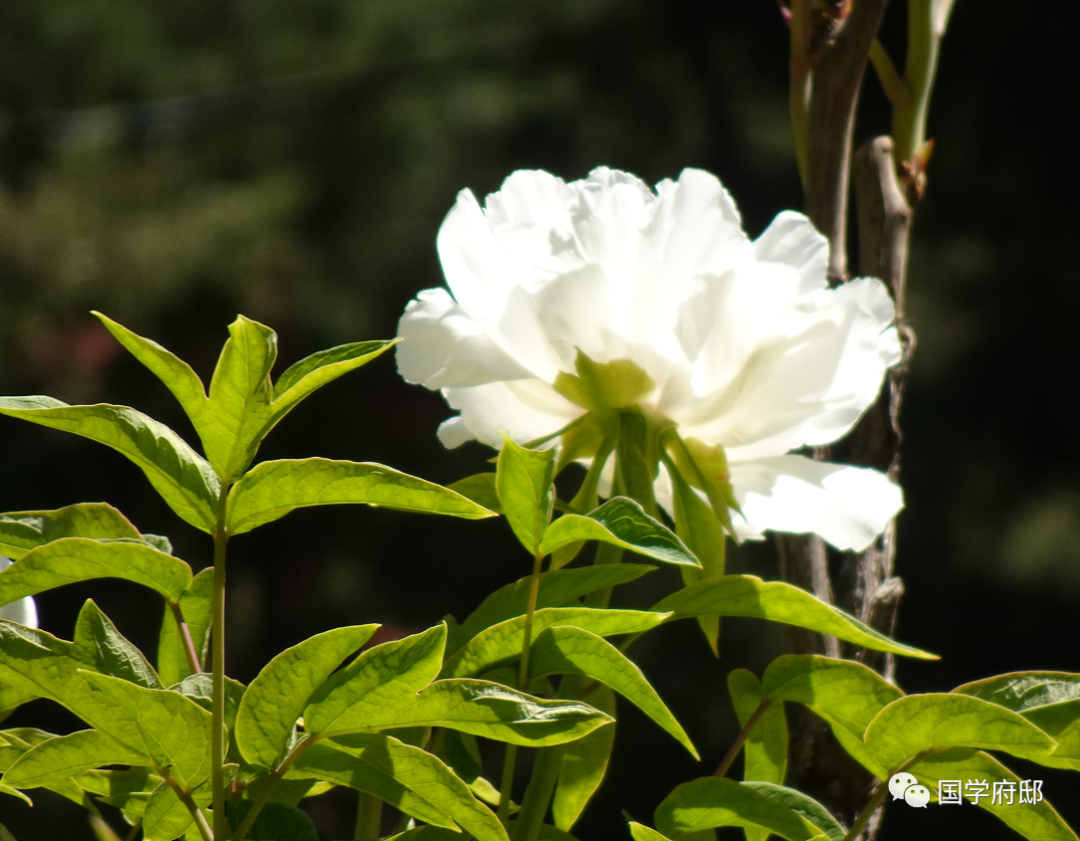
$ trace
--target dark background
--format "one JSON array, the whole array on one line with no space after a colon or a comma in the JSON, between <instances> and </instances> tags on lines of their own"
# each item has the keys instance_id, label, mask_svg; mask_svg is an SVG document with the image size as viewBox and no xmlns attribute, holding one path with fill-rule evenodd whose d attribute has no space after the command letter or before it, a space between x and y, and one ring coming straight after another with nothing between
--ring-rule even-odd
<instances>
[{"instance_id":1,"label":"dark background","mask_svg":"<svg viewBox=\"0 0 1080 841\"><path fill-rule=\"evenodd\" d=\"M208 381L228 324L239 311L279 331L282 365L339 342L392 337L404 305L421 289L441 284L434 237L459 188L489 193L515 168L544 168L571 180L600 164L626 169L653 183L691 165L720 175L756 236L779 210L802 204L787 118L787 33L774 3L616 0L365 0L233 0L212 4L146 4L132 0L9 0L0 6L0 392L130 404L192 434L166 389L118 348L87 311L96 308L180 354ZM907 692L943 691L970 680L1016 669L1080 670L1080 486L1075 407L1077 181L1070 151L1071 26L1046 14L1027 21L960 0L945 41L928 130L937 143L914 232L907 310L919 340L903 409L905 510L901 517L898 568L907 585L897 636L943 655L940 663L901 662L898 681ZM529 572L502 522L467 523L345 507L298 512L230 545L229 672L245 683L278 650L337 624L379 621L400 632L422 630L450 612L460 620L492 589ZM723 658L717 664L690 623L661 629L639 643L635 655L703 752L700 766L634 709L622 709L612 774L576 830L582 840L628 838L619 809L649 824L654 806L675 784L712 771L736 732L724 680L733 667L761 669L788 645L783 629L737 620L724 622ZM474 444L446 453L433 435L449 411L439 396L400 381L388 356L328 387L295 411L267 441L262 458L321 456L380 462L444 483L484 469L489 452ZM209 540L174 518L131 464L97 444L0 418L0 511L50 508L92 499L115 503L144 531L170 534L178 554L199 568L210 562ZM40 596L42 627L68 638L80 603L92 596L133 640L152 651L162 606L144 589L97 581ZM1010 837L1000 823L972 806L915 810L898 803L880 837ZM24 841L91 838L81 809L42 793L33 812L9 797L0 800L0 818ZM1077 777L1008 761L1021 776L1044 779L1047 798L1080 826ZM889 110L875 79L866 79L857 141L889 131ZM310 804L326 838L348 836L350 798L335 792ZM734 551L730 568L776 577L775 550L766 543ZM10 721L62 730L76 723L44 702L34 702ZM893 4L882 37L897 63L903 56L905 7ZM621 597L641 606L673 585L660 570Z\"/></svg>"}]
</instances>

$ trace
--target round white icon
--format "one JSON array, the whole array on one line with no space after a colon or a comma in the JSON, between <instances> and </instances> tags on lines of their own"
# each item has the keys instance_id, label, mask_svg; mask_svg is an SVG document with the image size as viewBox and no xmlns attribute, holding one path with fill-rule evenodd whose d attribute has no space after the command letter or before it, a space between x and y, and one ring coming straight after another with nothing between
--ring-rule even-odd
<instances>
[{"instance_id":1,"label":"round white icon","mask_svg":"<svg viewBox=\"0 0 1080 841\"><path fill-rule=\"evenodd\" d=\"M905 772L900 772L893 775L889 781L889 789L893 796L893 800L905 799L905 792L908 787L917 784L917 778L912 774Z\"/></svg>"},{"instance_id":2,"label":"round white icon","mask_svg":"<svg viewBox=\"0 0 1080 841\"><path fill-rule=\"evenodd\" d=\"M925 808L930 800L930 793L928 788L920 784L916 784L906 787L904 794L904 798L908 805L918 808Z\"/></svg>"}]
</instances>

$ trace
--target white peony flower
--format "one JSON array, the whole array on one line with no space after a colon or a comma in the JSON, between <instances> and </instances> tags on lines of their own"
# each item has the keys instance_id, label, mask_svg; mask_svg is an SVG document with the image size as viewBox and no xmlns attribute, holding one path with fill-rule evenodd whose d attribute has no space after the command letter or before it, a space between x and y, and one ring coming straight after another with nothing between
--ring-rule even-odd
<instances>
[{"instance_id":1,"label":"white peony flower","mask_svg":"<svg viewBox=\"0 0 1080 841\"><path fill-rule=\"evenodd\" d=\"M438 250L449 289L427 289L408 305L399 327L398 368L405 380L439 390L459 414L441 425L438 437L449 448L474 439L499 448L501 431L520 443L553 436L590 410L624 409L627 398L697 447L720 447L726 455L730 488L741 511L732 524L739 538L761 538L763 531L816 532L839 549L864 549L902 506L902 491L878 471L819 462L791 451L840 439L875 399L887 368L901 359L893 305L882 282L864 277L830 290L825 279L829 244L800 213L783 212L756 241L745 236L736 206L717 178L701 170L685 169L677 182L661 181L654 192L631 174L600 168L571 184L543 171L516 171L481 207L470 190L462 191L439 231ZM584 396L579 386L596 370L602 379L620 366L638 388L627 391L622 379ZM671 458L654 467L656 500L672 511Z\"/></svg>"},{"instance_id":2,"label":"white peony flower","mask_svg":"<svg viewBox=\"0 0 1080 841\"><path fill-rule=\"evenodd\" d=\"M36 605L32 597L27 596L0 608L0 618L10 620L32 628L38 628L38 619ZM13 563L10 558L0 555L0 573Z\"/></svg>"}]
</instances>

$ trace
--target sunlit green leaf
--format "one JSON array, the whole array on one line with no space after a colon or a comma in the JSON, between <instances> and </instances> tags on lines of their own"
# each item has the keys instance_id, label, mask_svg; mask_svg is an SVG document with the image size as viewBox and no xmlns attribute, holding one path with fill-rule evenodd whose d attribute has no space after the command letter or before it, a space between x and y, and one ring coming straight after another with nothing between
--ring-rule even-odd
<instances>
[{"instance_id":1,"label":"sunlit green leaf","mask_svg":"<svg viewBox=\"0 0 1080 841\"><path fill-rule=\"evenodd\" d=\"M122 578L153 589L167 599L176 600L187 588L192 581L191 568L184 562L141 542L103 541L86 538L63 538L31 550L0 574L0 604L6 604L28 595L33 595L49 589L78 581L105 577Z\"/></svg>"},{"instance_id":2,"label":"sunlit green leaf","mask_svg":"<svg viewBox=\"0 0 1080 841\"><path fill-rule=\"evenodd\" d=\"M369 731L418 726L450 728L475 735L526 746L539 747L572 741L611 721L610 717L583 703L557 700L543 700L489 681L464 680L438 680L417 693L414 699L402 699L394 706L372 706L363 718L350 721L348 728L335 721L335 731L348 732L352 729Z\"/></svg>"},{"instance_id":3,"label":"sunlit green leaf","mask_svg":"<svg viewBox=\"0 0 1080 841\"><path fill-rule=\"evenodd\" d=\"M802 792L773 782L761 781L747 781L743 784L774 801L795 811L824 834L831 841L843 841L846 835L846 831L833 815L820 803Z\"/></svg>"},{"instance_id":4,"label":"sunlit green leaf","mask_svg":"<svg viewBox=\"0 0 1080 841\"><path fill-rule=\"evenodd\" d=\"M12 512L0 515L0 554L16 560L27 552L52 541L69 537L80 537L102 539L143 539L137 529L116 509L105 503L84 503L53 510Z\"/></svg>"},{"instance_id":5,"label":"sunlit green leaf","mask_svg":"<svg viewBox=\"0 0 1080 841\"><path fill-rule=\"evenodd\" d=\"M142 755L122 745L115 740L95 730L84 730L63 736L57 736L42 742L23 754L6 772L3 779L5 784L20 788L47 787L56 782L64 780L89 769L112 765L139 765L145 761Z\"/></svg>"},{"instance_id":6,"label":"sunlit green leaf","mask_svg":"<svg viewBox=\"0 0 1080 841\"><path fill-rule=\"evenodd\" d=\"M148 688L163 689L164 687L157 674L138 648L125 638L92 600L87 600L77 618L74 635L75 656L94 665L100 673L122 678Z\"/></svg>"},{"instance_id":7,"label":"sunlit green leaf","mask_svg":"<svg viewBox=\"0 0 1080 841\"><path fill-rule=\"evenodd\" d=\"M270 380L270 372L277 355L277 337L273 330L241 315L229 327L229 337L222 349L209 388L208 414L213 417L214 423L202 440L208 459L223 480L231 481L243 472L252 460L261 440L259 433L269 415L273 389Z\"/></svg>"},{"instance_id":8,"label":"sunlit green leaf","mask_svg":"<svg viewBox=\"0 0 1080 841\"><path fill-rule=\"evenodd\" d=\"M565 514L549 526L540 545L540 554L548 554L563 546L582 540L597 540L623 548L662 562L696 567L700 564L678 537L660 522L647 514L638 503L624 497L615 497L587 515Z\"/></svg>"},{"instance_id":9,"label":"sunlit green leaf","mask_svg":"<svg viewBox=\"0 0 1080 841\"><path fill-rule=\"evenodd\" d=\"M634 580L656 568L648 565L623 563L619 564L606 564L550 571L540 574L536 605L537 609L564 605L579 597L603 588L615 586ZM502 621L526 614L532 577L526 576L497 590L486 598L451 637L448 650L454 650L483 630Z\"/></svg>"},{"instance_id":10,"label":"sunlit green leaf","mask_svg":"<svg viewBox=\"0 0 1080 841\"><path fill-rule=\"evenodd\" d=\"M602 682L626 698L687 749L696 760L700 757L686 733L637 666L603 638L584 629L570 626L557 626L548 628L537 635L532 645L529 664L531 675L537 677L554 674L576 674Z\"/></svg>"},{"instance_id":11,"label":"sunlit green leaf","mask_svg":"<svg viewBox=\"0 0 1080 841\"><path fill-rule=\"evenodd\" d=\"M765 710L749 733L744 745L744 781L783 782L787 763L789 737L783 702L773 701ZM744 727L766 697L761 684L751 672L740 668L729 673L727 683L739 724ZM747 839L753 837L748 830Z\"/></svg>"},{"instance_id":12,"label":"sunlit green leaf","mask_svg":"<svg viewBox=\"0 0 1080 841\"><path fill-rule=\"evenodd\" d=\"M629 823L630 834L634 841L670 841L670 839L653 829L642 824L634 822Z\"/></svg>"},{"instance_id":13,"label":"sunlit green leaf","mask_svg":"<svg viewBox=\"0 0 1080 841\"><path fill-rule=\"evenodd\" d=\"M937 659L936 655L894 641L839 609L823 602L804 590L782 581L765 581L753 575L726 575L719 579L689 586L669 596L654 606L653 610L673 612L673 618L704 615L739 616L771 620L829 634L864 647L922 659Z\"/></svg>"},{"instance_id":14,"label":"sunlit green leaf","mask_svg":"<svg viewBox=\"0 0 1080 841\"><path fill-rule=\"evenodd\" d=\"M552 816L556 827L569 832L602 782L607 771L615 736L616 724L607 726L598 728L582 738L569 743L563 747L561 766L552 806ZM591 690L580 695L579 699L615 718L615 700L613 691L602 683L595 682Z\"/></svg>"},{"instance_id":15,"label":"sunlit green leaf","mask_svg":"<svg viewBox=\"0 0 1080 841\"><path fill-rule=\"evenodd\" d=\"M269 461L258 464L234 485L229 498L227 524L231 535L241 534L284 516L297 508L333 504L366 504L416 512L442 514L470 519L489 517L493 514L465 497L443 487L377 464L312 459Z\"/></svg>"},{"instance_id":16,"label":"sunlit green leaf","mask_svg":"<svg viewBox=\"0 0 1080 841\"><path fill-rule=\"evenodd\" d=\"M325 680L310 696L304 713L305 727L308 733L341 732L375 729L368 722L383 716L387 708L406 703L437 676L441 667L446 637L446 626L441 624L421 633L377 646L364 652L351 663Z\"/></svg>"},{"instance_id":17,"label":"sunlit green leaf","mask_svg":"<svg viewBox=\"0 0 1080 841\"><path fill-rule=\"evenodd\" d=\"M29 692L36 696L60 702L79 715L78 703L86 691L86 684L80 679L80 669L89 668L89 664L77 658L74 644L57 638L46 632L27 628L0 618L0 682Z\"/></svg>"},{"instance_id":18,"label":"sunlit green leaf","mask_svg":"<svg viewBox=\"0 0 1080 841\"><path fill-rule=\"evenodd\" d=\"M666 836L675 837L688 832L715 827L734 826L763 828L789 841L807 841L825 836L817 827L793 809L766 796L747 785L722 777L705 777L677 786L656 809L655 820L658 830Z\"/></svg>"},{"instance_id":19,"label":"sunlit green leaf","mask_svg":"<svg viewBox=\"0 0 1080 841\"><path fill-rule=\"evenodd\" d=\"M72 407L49 396L0 397L0 413L91 439L117 450L141 468L154 488L177 514L188 523L208 533L213 531L216 520L216 506L221 487L213 468L173 431L157 421L129 407L104 404Z\"/></svg>"},{"instance_id":20,"label":"sunlit green leaf","mask_svg":"<svg viewBox=\"0 0 1080 841\"><path fill-rule=\"evenodd\" d=\"M177 692L187 698L191 699L206 711L212 711L212 675L208 673L190 675L176 685L169 687L172 691ZM244 685L225 675L224 682L224 718L227 729L232 733L235 729L235 723L240 703L246 689Z\"/></svg>"},{"instance_id":21,"label":"sunlit green leaf","mask_svg":"<svg viewBox=\"0 0 1080 841\"><path fill-rule=\"evenodd\" d=\"M172 691L147 689L121 679L83 671L84 687L72 707L77 714L96 728L150 760L159 767L170 766L170 772L182 782L194 786L210 777L211 714L192 700Z\"/></svg>"},{"instance_id":22,"label":"sunlit green leaf","mask_svg":"<svg viewBox=\"0 0 1080 841\"><path fill-rule=\"evenodd\" d=\"M853 661L829 658L819 655L784 655L776 659L768 666L762 680L762 689L768 697L779 700L794 701L805 705L818 714L844 727L861 738L873 718L887 705L902 697L902 692L871 669Z\"/></svg>"},{"instance_id":23,"label":"sunlit green leaf","mask_svg":"<svg viewBox=\"0 0 1080 841\"><path fill-rule=\"evenodd\" d=\"M377 624L339 628L317 635L286 650L272 659L252 682L244 695L237 717L235 738L241 753L248 762L273 768L312 692L323 683L345 658L360 648L378 628Z\"/></svg>"},{"instance_id":24,"label":"sunlit green leaf","mask_svg":"<svg viewBox=\"0 0 1080 841\"><path fill-rule=\"evenodd\" d=\"M366 364L397 344L401 339L391 339L349 343L315 353L297 362L283 372L274 386L273 417L275 422L307 396L322 386L345 374Z\"/></svg>"},{"instance_id":25,"label":"sunlit green leaf","mask_svg":"<svg viewBox=\"0 0 1080 841\"><path fill-rule=\"evenodd\" d=\"M512 661L520 656L524 640L525 616L516 616L488 628L471 640L447 661L442 673L444 677L461 677L481 674L491 669ZM667 614L644 611L579 607L537 609L534 615L532 627L534 638L547 628L556 625L569 625L584 628L600 636L643 632L657 626L667 618Z\"/></svg>"},{"instance_id":26,"label":"sunlit green leaf","mask_svg":"<svg viewBox=\"0 0 1080 841\"><path fill-rule=\"evenodd\" d=\"M142 827L144 841L173 841L181 836L194 821L193 817L187 807L169 785L163 783L149 798L144 808Z\"/></svg>"},{"instance_id":27,"label":"sunlit green leaf","mask_svg":"<svg viewBox=\"0 0 1080 841\"><path fill-rule=\"evenodd\" d=\"M863 741L883 768L894 769L927 749L962 746L1001 751L1024 758L1037 759L1048 755L1057 745L1052 739L1021 716L995 704L965 695L938 693L905 696L889 704L876 715L867 728Z\"/></svg>"},{"instance_id":28,"label":"sunlit green leaf","mask_svg":"<svg viewBox=\"0 0 1080 841\"><path fill-rule=\"evenodd\" d=\"M1043 765L1080 770L1080 674L1057 672L1034 671L1005 674L957 687L954 692L981 698L1021 714L1058 742L1058 747L1050 757L1038 761Z\"/></svg>"},{"instance_id":29,"label":"sunlit green leaf","mask_svg":"<svg viewBox=\"0 0 1080 841\"><path fill-rule=\"evenodd\" d=\"M551 517L555 495L553 484L556 454L554 449L530 450L520 446L504 434L504 442L498 458L496 477L496 487L503 513L518 539L531 555L537 552Z\"/></svg>"},{"instance_id":30,"label":"sunlit green leaf","mask_svg":"<svg viewBox=\"0 0 1080 841\"><path fill-rule=\"evenodd\" d=\"M488 472L473 475L452 483L446 487L464 496L491 511L501 514L503 513L497 490L495 473Z\"/></svg>"},{"instance_id":31,"label":"sunlit green leaf","mask_svg":"<svg viewBox=\"0 0 1080 841\"><path fill-rule=\"evenodd\" d=\"M211 625L213 580L213 567L207 567L194 576L191 583L179 598L179 606L200 664L205 663ZM171 607L166 605L158 642L157 669L163 684L170 686L178 683L193 673L185 649L185 645Z\"/></svg>"},{"instance_id":32,"label":"sunlit green leaf","mask_svg":"<svg viewBox=\"0 0 1080 841\"><path fill-rule=\"evenodd\" d=\"M457 825L480 841L507 841L506 833L495 814L475 798L466 784L438 758L423 750L403 743L392 737L379 734L357 734L348 738L348 744L323 743L312 747L300 756L289 776L312 776L355 788L378 797L417 819L448 828Z\"/></svg>"},{"instance_id":33,"label":"sunlit green leaf","mask_svg":"<svg viewBox=\"0 0 1080 841\"><path fill-rule=\"evenodd\" d=\"M673 488L675 532L700 562L700 568L686 566L679 568L684 584L689 585L722 577L725 570L726 536L723 526L712 509L693 489L678 470L668 465ZM715 656L719 656L720 617L715 615L697 616L698 624Z\"/></svg>"},{"instance_id":34,"label":"sunlit green leaf","mask_svg":"<svg viewBox=\"0 0 1080 841\"><path fill-rule=\"evenodd\" d=\"M1036 803L1024 802L1020 799L1021 779L989 754L967 748L954 748L931 754L908 769L933 793L935 801L939 799L941 780L959 781L959 793L973 803L977 799L969 795L984 791L986 796L977 798L978 805L998 818L1020 835L1032 841L1078 841L1078 837L1045 798ZM986 784L986 788L969 789L968 781ZM994 794L996 785L1001 787L996 803Z\"/></svg>"}]
</instances>

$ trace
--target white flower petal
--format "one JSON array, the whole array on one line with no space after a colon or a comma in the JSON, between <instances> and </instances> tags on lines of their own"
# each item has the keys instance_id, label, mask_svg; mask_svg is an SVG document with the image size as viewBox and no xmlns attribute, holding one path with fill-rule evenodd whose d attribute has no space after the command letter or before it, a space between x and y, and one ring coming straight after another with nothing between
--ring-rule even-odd
<instances>
[{"instance_id":1,"label":"white flower petal","mask_svg":"<svg viewBox=\"0 0 1080 841\"><path fill-rule=\"evenodd\" d=\"M826 288L829 253L828 240L815 229L809 219L799 212L785 211L779 214L753 244L755 259L765 262L781 263L795 269L800 277L799 295Z\"/></svg>"},{"instance_id":2,"label":"white flower petal","mask_svg":"<svg viewBox=\"0 0 1080 841\"><path fill-rule=\"evenodd\" d=\"M517 442L525 442L555 433L585 411L561 397L546 383L536 379L494 383L474 387L444 389L443 393L449 404L461 412L461 425L470 433L464 438L458 424L444 431L440 427L440 436L458 445L467 440L475 439L498 449L503 445L500 433L504 432Z\"/></svg>"},{"instance_id":3,"label":"white flower petal","mask_svg":"<svg viewBox=\"0 0 1080 841\"><path fill-rule=\"evenodd\" d=\"M451 386L473 386L497 381L527 378L534 375L498 346L490 334L469 317L443 289L423 290L407 307L398 327L398 334L403 340L396 354L398 371L407 382L422 384L431 390Z\"/></svg>"},{"instance_id":4,"label":"white flower petal","mask_svg":"<svg viewBox=\"0 0 1080 841\"><path fill-rule=\"evenodd\" d=\"M31 628L38 628L38 617L35 600L31 597L27 596L0 608L0 618L15 622ZM6 569L12 562L10 558L0 556L0 571Z\"/></svg>"},{"instance_id":5,"label":"white flower petal","mask_svg":"<svg viewBox=\"0 0 1080 841\"><path fill-rule=\"evenodd\" d=\"M904 506L901 489L879 471L815 461L796 454L730 464L731 482L745 519L733 517L736 530L741 538L760 538L765 530L799 533L815 532L838 549L860 551L868 547L889 521Z\"/></svg>"},{"instance_id":6,"label":"white flower petal","mask_svg":"<svg viewBox=\"0 0 1080 841\"><path fill-rule=\"evenodd\" d=\"M761 343L745 364L738 379L686 422L687 433L725 446L731 459L747 459L780 454L802 446L825 444L845 435L876 397L887 368L899 360L899 342L892 321L893 308L882 283L873 279L858 279L832 290L824 290L790 311L778 323L775 336Z\"/></svg>"}]
</instances>

